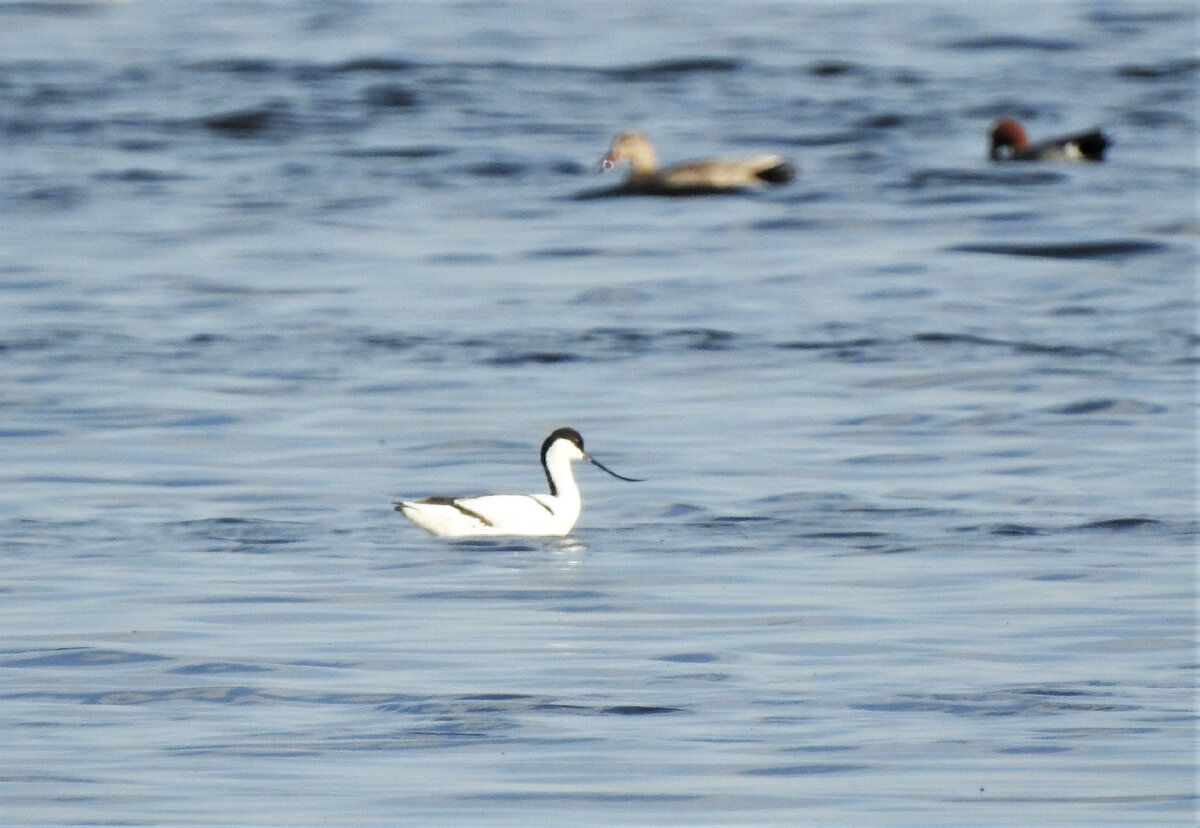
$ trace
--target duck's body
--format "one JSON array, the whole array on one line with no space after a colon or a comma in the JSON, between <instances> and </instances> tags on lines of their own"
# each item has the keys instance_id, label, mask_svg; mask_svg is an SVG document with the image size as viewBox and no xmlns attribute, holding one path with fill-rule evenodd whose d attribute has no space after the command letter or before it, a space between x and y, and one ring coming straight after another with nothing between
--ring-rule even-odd
<instances>
[{"instance_id":1,"label":"duck's body","mask_svg":"<svg viewBox=\"0 0 1200 828\"><path fill-rule=\"evenodd\" d=\"M737 159L707 159L688 162L659 169L657 155L648 137L640 132L632 131L619 134L613 141L609 152L601 162L603 170L610 169L623 162L629 162L629 171L625 184L626 190L654 194L679 194L709 192L724 192L782 184L794 179L795 170L781 155L769 154Z\"/></svg>"},{"instance_id":2,"label":"duck's body","mask_svg":"<svg viewBox=\"0 0 1200 828\"><path fill-rule=\"evenodd\" d=\"M994 161L1012 160L1021 161L1102 161L1110 140L1098 129L1088 131L1031 144L1022 125L1013 119L1000 119L993 124L990 133L990 158Z\"/></svg>"},{"instance_id":3,"label":"duck's body","mask_svg":"<svg viewBox=\"0 0 1200 828\"><path fill-rule=\"evenodd\" d=\"M584 452L582 437L572 428L559 428L547 437L541 448L541 461L549 483L550 493L531 495L489 495L473 497L436 497L396 503L395 508L417 525L435 535L446 537L506 536L562 536L569 533L579 518L582 504L580 492L574 478L571 463L576 460L587 460L615 477L625 480L634 480L615 474Z\"/></svg>"}]
</instances>

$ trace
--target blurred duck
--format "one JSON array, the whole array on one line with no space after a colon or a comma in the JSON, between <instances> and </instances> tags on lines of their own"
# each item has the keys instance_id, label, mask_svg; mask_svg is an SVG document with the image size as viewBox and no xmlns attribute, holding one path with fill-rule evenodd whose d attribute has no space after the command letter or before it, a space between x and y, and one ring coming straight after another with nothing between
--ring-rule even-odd
<instances>
[{"instance_id":1,"label":"blurred duck","mask_svg":"<svg viewBox=\"0 0 1200 828\"><path fill-rule=\"evenodd\" d=\"M994 161L1012 160L1029 161L1101 161L1111 141L1098 129L1045 141L1032 146L1022 125L1015 120L1006 118L996 121L992 126L990 134L990 158Z\"/></svg>"},{"instance_id":2,"label":"blurred duck","mask_svg":"<svg viewBox=\"0 0 1200 828\"><path fill-rule=\"evenodd\" d=\"M601 161L601 169L610 170L622 162L629 162L629 171L624 190L652 194L679 194L723 192L785 184L795 177L795 169L780 155L768 154L745 158L696 160L660 169L653 145L644 133L629 130L614 137L609 153Z\"/></svg>"}]
</instances>

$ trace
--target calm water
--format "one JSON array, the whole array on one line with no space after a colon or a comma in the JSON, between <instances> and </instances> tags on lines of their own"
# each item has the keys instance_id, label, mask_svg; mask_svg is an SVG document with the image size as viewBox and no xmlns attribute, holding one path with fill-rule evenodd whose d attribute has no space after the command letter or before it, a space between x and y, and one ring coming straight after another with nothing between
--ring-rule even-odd
<instances>
[{"instance_id":1,"label":"calm water","mask_svg":"<svg viewBox=\"0 0 1200 828\"><path fill-rule=\"evenodd\" d=\"M937 825L1189 825L1197 817L1195 505L1197 8L1189 2L1099 3L547 2L75 3L0 3L0 626L0 806L5 824ZM581 466L585 512L571 539L448 543L425 535L390 510L397 497L540 489L537 445L556 426L577 426L599 460L646 483L626 484ZM792 186L767 193L692 199L578 199L606 182L593 168L615 131L645 128L665 159L781 150L804 170ZM987 122L1003 113L1025 118L1036 138L1101 124L1115 141L1105 165L992 167L984 158Z\"/></svg>"}]
</instances>

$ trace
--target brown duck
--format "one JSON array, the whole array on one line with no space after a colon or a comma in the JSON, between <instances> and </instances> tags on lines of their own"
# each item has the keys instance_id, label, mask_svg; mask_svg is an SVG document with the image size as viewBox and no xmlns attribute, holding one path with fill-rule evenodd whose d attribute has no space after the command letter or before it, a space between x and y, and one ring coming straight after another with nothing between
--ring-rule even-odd
<instances>
[{"instance_id":1,"label":"brown duck","mask_svg":"<svg viewBox=\"0 0 1200 828\"><path fill-rule=\"evenodd\" d=\"M795 169L780 155L768 154L744 158L695 160L659 169L655 148L645 134L637 131L628 131L616 136L607 155L601 161L601 168L608 171L623 162L629 162L629 171L623 190L638 193L669 195L726 192L784 184L794 179Z\"/></svg>"}]
</instances>

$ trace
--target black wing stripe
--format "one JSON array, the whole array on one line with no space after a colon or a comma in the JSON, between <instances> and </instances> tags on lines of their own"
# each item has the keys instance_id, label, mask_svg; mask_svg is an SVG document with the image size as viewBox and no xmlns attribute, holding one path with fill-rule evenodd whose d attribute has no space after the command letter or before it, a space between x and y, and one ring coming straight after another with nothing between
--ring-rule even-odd
<instances>
[{"instance_id":1,"label":"black wing stripe","mask_svg":"<svg viewBox=\"0 0 1200 828\"><path fill-rule=\"evenodd\" d=\"M476 520L489 527L494 525L491 521L481 514L462 505L457 499L449 497L429 497L417 502L435 505L444 505L453 507L463 514Z\"/></svg>"},{"instance_id":2,"label":"black wing stripe","mask_svg":"<svg viewBox=\"0 0 1200 828\"><path fill-rule=\"evenodd\" d=\"M529 495L528 497L535 502L542 506L548 512L552 515L554 514L553 508L535 496Z\"/></svg>"}]
</instances>

